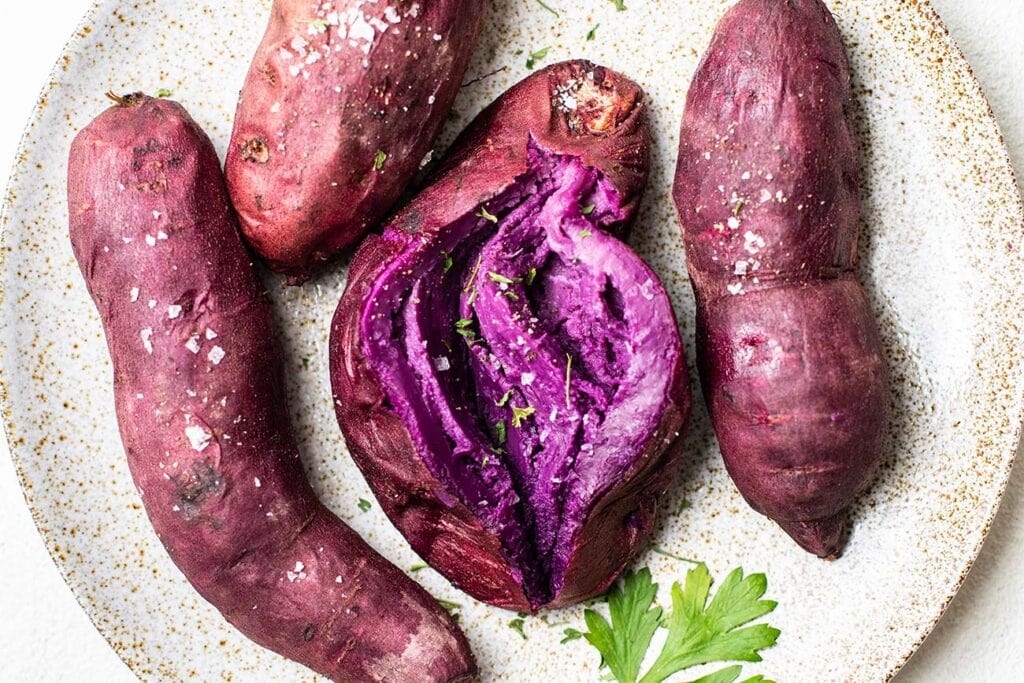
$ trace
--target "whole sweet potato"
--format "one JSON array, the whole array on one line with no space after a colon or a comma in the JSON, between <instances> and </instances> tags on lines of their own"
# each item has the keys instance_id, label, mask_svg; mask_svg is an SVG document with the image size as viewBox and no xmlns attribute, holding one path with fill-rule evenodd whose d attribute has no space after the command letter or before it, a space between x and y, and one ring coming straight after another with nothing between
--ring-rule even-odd
<instances>
[{"instance_id":1,"label":"whole sweet potato","mask_svg":"<svg viewBox=\"0 0 1024 683\"><path fill-rule=\"evenodd\" d=\"M603 67L578 61L550 66L514 87L483 112L455 144L437 177L378 237L370 237L357 253L331 332L331 369L338 417L351 451L388 515L422 557L461 589L486 602L518 611L569 605L605 591L652 530L656 505L678 469L679 450L668 448L689 415L690 399L684 356L668 295L651 269L616 237L632 220L649 172L645 96L634 83Z\"/></svg>"},{"instance_id":2,"label":"whole sweet potato","mask_svg":"<svg viewBox=\"0 0 1024 683\"><path fill-rule=\"evenodd\" d=\"M847 510L856 494L870 482L879 460L888 412L888 375L879 333L865 294L856 278L859 205L859 163L851 116L850 70L834 19L820 0L741 0L722 20L691 85L684 118L674 196L685 235L688 263L697 302L699 364L704 392L728 470L745 498L757 510L773 519L805 549L822 557L836 557L844 547Z\"/></svg>"},{"instance_id":3,"label":"whole sweet potato","mask_svg":"<svg viewBox=\"0 0 1024 683\"><path fill-rule=\"evenodd\" d=\"M417 171L451 108L482 25L484 0L338 0L275 0L267 31L253 61L240 98L226 164L227 184L246 239L271 267L303 280L319 262L354 242L384 217Z\"/></svg>"},{"instance_id":4,"label":"whole sweet potato","mask_svg":"<svg viewBox=\"0 0 1024 683\"><path fill-rule=\"evenodd\" d=\"M131 471L151 522L169 554L195 588L250 639L338 681L467 681L476 671L466 641L447 613L422 589L375 552L317 500L306 479L289 426L282 391L282 370L273 340L271 314L238 231L214 149L205 134L178 104L137 94L124 97L82 131L72 145L69 166L70 231L74 252L103 321L114 368L116 410Z\"/></svg>"}]
</instances>

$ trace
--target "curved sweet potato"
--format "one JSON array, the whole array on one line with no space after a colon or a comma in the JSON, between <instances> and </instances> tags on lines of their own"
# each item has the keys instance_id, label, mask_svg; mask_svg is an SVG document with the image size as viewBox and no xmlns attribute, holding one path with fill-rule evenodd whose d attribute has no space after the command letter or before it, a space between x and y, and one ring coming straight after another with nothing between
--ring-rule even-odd
<instances>
[{"instance_id":1,"label":"curved sweet potato","mask_svg":"<svg viewBox=\"0 0 1024 683\"><path fill-rule=\"evenodd\" d=\"M684 356L669 299L653 271L613 234L626 228L634 214L649 172L646 107L641 89L620 75L586 62L566 62L540 71L510 90L480 115L457 142L436 178L379 237L370 237L357 253L331 332L331 371L338 417L351 451L390 518L425 560L475 598L509 609L527 610L568 605L605 591L650 534L657 502L678 470L679 450L667 448L689 415L690 399Z\"/></svg>"},{"instance_id":2,"label":"curved sweet potato","mask_svg":"<svg viewBox=\"0 0 1024 683\"><path fill-rule=\"evenodd\" d=\"M281 392L282 372L273 340L270 310L239 235L212 144L183 108L172 102L132 94L101 115L74 139L69 162L70 235L77 259L103 321L114 368L116 409L131 471L150 520L171 557L195 588L250 639L338 681L450 681L471 679L476 670L465 639L446 612L426 592L378 554L318 502L305 477L291 433Z\"/></svg>"},{"instance_id":3,"label":"curved sweet potato","mask_svg":"<svg viewBox=\"0 0 1024 683\"><path fill-rule=\"evenodd\" d=\"M877 469L888 412L888 375L876 323L856 275L858 226L858 155L851 118L849 65L833 18L820 0L741 0L722 20L692 83L684 118L674 196L684 230L690 272L698 306L698 348L702 385L727 467L742 494L755 509L775 520L805 549L822 557L837 557L845 542L846 510Z\"/></svg>"},{"instance_id":4,"label":"curved sweet potato","mask_svg":"<svg viewBox=\"0 0 1024 683\"><path fill-rule=\"evenodd\" d=\"M275 0L267 30L253 61L240 98L226 164L227 184L246 239L271 267L303 280L319 262L354 242L385 216L416 172L450 111L482 26L483 0L393 0L379 3L366 0Z\"/></svg>"}]
</instances>

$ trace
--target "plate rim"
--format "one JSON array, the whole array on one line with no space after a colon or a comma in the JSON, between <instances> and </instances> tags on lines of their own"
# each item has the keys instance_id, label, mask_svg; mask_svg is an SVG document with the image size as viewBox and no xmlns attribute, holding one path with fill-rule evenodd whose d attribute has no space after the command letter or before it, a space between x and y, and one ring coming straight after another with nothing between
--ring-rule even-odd
<instances>
[{"instance_id":1,"label":"plate rim","mask_svg":"<svg viewBox=\"0 0 1024 683\"><path fill-rule=\"evenodd\" d=\"M901 5L898 11L917 15L940 35L936 44L950 59L948 69L964 74L966 89L962 96L979 107L983 114L974 125L988 127L995 137L991 146L1000 171L1007 172L1011 191L1006 197L1016 210L1015 222L1020 234L1024 234L1024 201L1019 180L1000 125L989 100L967 57L930 0L919 0ZM908 651L895 655L883 680L891 681L919 650L949 609L977 561L1004 499L1010 477L1021 448L1024 429L1024 377L1016 388L1016 405L1010 408L1012 450L1000 459L1004 462L996 471L996 490L979 530L971 530L978 536L973 546L968 546L962 568L932 612L932 616L921 624L918 637ZM118 0L92 0L92 4L85 12L61 50L38 97L19 139L0 207L0 272L5 271L7 264L7 227L17 201L13 197L14 189L25 172L25 155L29 148L31 131L40 122L46 103L59 84L59 71L65 57L76 54L79 47L90 35L83 30L97 20L101 8ZM29 497L24 463L11 441L7 423L12 421L13 404L6 372L6 353L0 348L0 410L2 429L23 499L51 561L82 611L110 648L134 676L141 679L136 663L117 647L90 611L84 582L80 587L71 581L55 551L53 534L44 530L42 514ZM0 304L4 303L5 293L0 285ZM8 328L6 320L0 319L0 328Z\"/></svg>"}]
</instances>

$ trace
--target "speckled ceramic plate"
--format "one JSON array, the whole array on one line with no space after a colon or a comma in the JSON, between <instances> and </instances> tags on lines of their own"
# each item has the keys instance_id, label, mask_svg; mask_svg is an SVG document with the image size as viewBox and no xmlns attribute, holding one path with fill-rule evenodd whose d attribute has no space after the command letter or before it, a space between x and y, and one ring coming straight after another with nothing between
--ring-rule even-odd
<instances>
[{"instance_id":1,"label":"speckled ceramic plate","mask_svg":"<svg viewBox=\"0 0 1024 683\"><path fill-rule=\"evenodd\" d=\"M662 514L656 544L676 555L704 559L717 575L736 565L767 573L782 639L760 665L748 667L782 681L876 681L890 678L926 636L956 592L980 547L1002 494L1018 441L1024 403L1022 210L1013 175L996 123L968 65L930 6L922 0L831 0L854 66L857 113L864 167L863 276L880 320L894 377L894 413L881 474L855 510L856 527L846 557L830 565L809 556L743 503L723 468L703 407L697 403L689 435L687 465ZM270 2L103 1L94 9L67 48L34 115L17 161L4 212L0 320L4 422L29 505L52 555L83 606L121 657L144 680L312 681L314 675L244 640L192 591L161 550L129 478L113 414L109 363L99 321L76 267L66 234L65 163L73 134L106 106L104 91L171 89L224 150L238 88L263 28ZM523 53L550 46L546 61L586 56L629 74L650 93L656 141L652 186L633 240L636 247L659 271L674 298L691 360L693 303L668 192L686 86L728 0L634 0L623 13L606 0L548 0L560 10L558 18L531 0L495 0L469 77L507 69L464 88L446 140L482 106L526 73ZM328 324L346 277L344 263L299 289L270 280L287 354L291 404L311 479L329 505L400 566L413 565L414 554L377 508L362 513L355 503L370 492L348 457L333 414L326 375ZM461 596L436 573L415 574L436 595L463 603L462 618L488 681L597 680L598 657L582 640L560 646L561 629L528 618L525 641L507 626L509 615ZM685 573L685 565L653 551L640 558L664 585ZM581 611L555 613L549 621L581 625ZM586 41L587 30L600 22L594 41Z\"/></svg>"}]
</instances>

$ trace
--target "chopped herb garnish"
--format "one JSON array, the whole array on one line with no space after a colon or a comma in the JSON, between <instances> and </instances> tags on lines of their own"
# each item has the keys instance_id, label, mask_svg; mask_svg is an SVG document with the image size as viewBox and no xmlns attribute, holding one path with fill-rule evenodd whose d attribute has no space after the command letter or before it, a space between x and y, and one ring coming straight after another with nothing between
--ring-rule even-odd
<instances>
[{"instance_id":1,"label":"chopped herb garnish","mask_svg":"<svg viewBox=\"0 0 1024 683\"><path fill-rule=\"evenodd\" d=\"M571 381L572 359L571 354L566 354L567 362L565 380L565 390L566 408L571 410Z\"/></svg>"},{"instance_id":2,"label":"chopped herb garnish","mask_svg":"<svg viewBox=\"0 0 1024 683\"><path fill-rule=\"evenodd\" d=\"M586 41L592 41L595 39L597 30L600 26L600 22L591 28L588 32L586 36Z\"/></svg>"},{"instance_id":3,"label":"chopped herb garnish","mask_svg":"<svg viewBox=\"0 0 1024 683\"><path fill-rule=\"evenodd\" d=\"M437 601L442 607L451 613L461 608L463 606L459 603L438 598Z\"/></svg>"},{"instance_id":4,"label":"chopped herb garnish","mask_svg":"<svg viewBox=\"0 0 1024 683\"><path fill-rule=\"evenodd\" d=\"M549 51L550 47L546 47L530 53L526 61L526 67L529 69L533 69L537 61L544 59L547 55Z\"/></svg>"},{"instance_id":5,"label":"chopped herb garnish","mask_svg":"<svg viewBox=\"0 0 1024 683\"><path fill-rule=\"evenodd\" d=\"M509 389L498 401L494 402L497 407L504 407L508 402L513 394L513 389Z\"/></svg>"},{"instance_id":6,"label":"chopped herb garnish","mask_svg":"<svg viewBox=\"0 0 1024 683\"><path fill-rule=\"evenodd\" d=\"M746 200L743 198L739 198L736 203L734 207L732 212L734 217L739 215L740 212L745 204Z\"/></svg>"},{"instance_id":7,"label":"chopped herb garnish","mask_svg":"<svg viewBox=\"0 0 1024 683\"><path fill-rule=\"evenodd\" d=\"M372 505L369 501L361 497L358 502L358 507L362 512L366 512L371 509Z\"/></svg>"},{"instance_id":8,"label":"chopped herb garnish","mask_svg":"<svg viewBox=\"0 0 1024 683\"><path fill-rule=\"evenodd\" d=\"M657 554L676 560L696 565L701 563L697 561L691 559L685 558L662 549L658 547L652 547L652 551Z\"/></svg>"},{"instance_id":9,"label":"chopped herb garnish","mask_svg":"<svg viewBox=\"0 0 1024 683\"><path fill-rule=\"evenodd\" d=\"M511 620L508 624L509 627L518 633L524 640L528 640L524 627L525 622L523 618L517 618Z\"/></svg>"},{"instance_id":10,"label":"chopped herb garnish","mask_svg":"<svg viewBox=\"0 0 1024 683\"><path fill-rule=\"evenodd\" d=\"M412 565L409 569L410 572L418 572L429 567L426 563L419 562Z\"/></svg>"},{"instance_id":11,"label":"chopped herb garnish","mask_svg":"<svg viewBox=\"0 0 1024 683\"><path fill-rule=\"evenodd\" d=\"M155 96L157 98L170 98L173 94L171 90L165 88L161 88L156 91Z\"/></svg>"},{"instance_id":12,"label":"chopped herb garnish","mask_svg":"<svg viewBox=\"0 0 1024 683\"><path fill-rule=\"evenodd\" d=\"M498 223L498 218L487 210L486 207L481 206L480 210L474 215L496 224Z\"/></svg>"},{"instance_id":13,"label":"chopped herb garnish","mask_svg":"<svg viewBox=\"0 0 1024 683\"><path fill-rule=\"evenodd\" d=\"M621 12L627 10L624 0L612 0L613 3L617 11Z\"/></svg>"},{"instance_id":14,"label":"chopped herb garnish","mask_svg":"<svg viewBox=\"0 0 1024 683\"><path fill-rule=\"evenodd\" d=\"M469 279L463 291L468 292L472 289L484 254L481 252L472 271ZM472 304L472 299L475 298L475 290L473 296L468 303Z\"/></svg>"},{"instance_id":15,"label":"chopped herb garnish","mask_svg":"<svg viewBox=\"0 0 1024 683\"><path fill-rule=\"evenodd\" d=\"M310 361L308 357L303 357L302 360L303 369L308 369L309 367Z\"/></svg>"},{"instance_id":16,"label":"chopped herb garnish","mask_svg":"<svg viewBox=\"0 0 1024 683\"><path fill-rule=\"evenodd\" d=\"M328 22L323 19L315 19L313 20L305 20L302 22L308 24L321 32L326 32L328 29Z\"/></svg>"},{"instance_id":17,"label":"chopped herb garnish","mask_svg":"<svg viewBox=\"0 0 1024 683\"><path fill-rule=\"evenodd\" d=\"M509 278L501 274L492 271L488 273L488 278L493 282L501 284L510 285L519 283L521 280L518 278Z\"/></svg>"},{"instance_id":18,"label":"chopped herb garnish","mask_svg":"<svg viewBox=\"0 0 1024 683\"><path fill-rule=\"evenodd\" d=\"M692 507L692 503L687 499L684 498L680 503L677 513L678 514Z\"/></svg>"},{"instance_id":19,"label":"chopped herb garnish","mask_svg":"<svg viewBox=\"0 0 1024 683\"><path fill-rule=\"evenodd\" d=\"M528 272L525 278L525 284L528 286L532 285L535 279L537 274L537 270L535 267L531 267Z\"/></svg>"},{"instance_id":20,"label":"chopped herb garnish","mask_svg":"<svg viewBox=\"0 0 1024 683\"><path fill-rule=\"evenodd\" d=\"M441 251L442 259L442 268L444 273L448 273L453 266L453 260L450 254L445 251Z\"/></svg>"},{"instance_id":21,"label":"chopped herb garnish","mask_svg":"<svg viewBox=\"0 0 1024 683\"><path fill-rule=\"evenodd\" d=\"M502 293L511 300L515 301L519 301L519 297L514 291L508 290Z\"/></svg>"},{"instance_id":22,"label":"chopped herb garnish","mask_svg":"<svg viewBox=\"0 0 1024 683\"><path fill-rule=\"evenodd\" d=\"M564 644L569 642L583 638L583 633L573 628L567 628L563 631L564 637L561 639L560 644Z\"/></svg>"},{"instance_id":23,"label":"chopped herb garnish","mask_svg":"<svg viewBox=\"0 0 1024 683\"><path fill-rule=\"evenodd\" d=\"M596 207L595 203L581 208L581 213L584 215L588 215L592 214Z\"/></svg>"},{"instance_id":24,"label":"chopped herb garnish","mask_svg":"<svg viewBox=\"0 0 1024 683\"><path fill-rule=\"evenodd\" d=\"M375 155L373 170L377 172L381 171L385 164L389 156L382 150L378 150Z\"/></svg>"},{"instance_id":25,"label":"chopped herb garnish","mask_svg":"<svg viewBox=\"0 0 1024 683\"><path fill-rule=\"evenodd\" d=\"M472 319L463 318L456 321L455 326L456 330L465 330L469 328L473 323Z\"/></svg>"},{"instance_id":26,"label":"chopped herb garnish","mask_svg":"<svg viewBox=\"0 0 1024 683\"><path fill-rule=\"evenodd\" d=\"M522 407L512 406L513 416L513 426L516 428L521 428L523 420L535 414L537 408L530 406L520 408Z\"/></svg>"},{"instance_id":27,"label":"chopped herb garnish","mask_svg":"<svg viewBox=\"0 0 1024 683\"><path fill-rule=\"evenodd\" d=\"M672 611L663 619L663 609L654 605L658 589L647 568L635 573L630 572L608 594L610 621L592 609L585 610L584 616L588 631L581 635L601 653L603 662L618 683L661 683L677 672L703 664L738 661L751 662L761 661L760 650L774 646L781 632L765 623L747 625L774 610L778 603L761 599L768 587L764 574L754 574L744 577L742 569L736 568L724 580L713 597L709 596L712 580L706 565L699 564L688 571L683 586L676 582L671 589ZM667 628L668 633L661 651L648 672L640 678L640 669L659 625ZM732 683L741 674L741 667L732 666L699 680L705 683ZM749 681L764 681L759 676Z\"/></svg>"},{"instance_id":28,"label":"chopped herb garnish","mask_svg":"<svg viewBox=\"0 0 1024 683\"><path fill-rule=\"evenodd\" d=\"M507 427L505 421L500 421L494 424L494 428L495 434L499 444L505 444L507 440Z\"/></svg>"},{"instance_id":29,"label":"chopped herb garnish","mask_svg":"<svg viewBox=\"0 0 1024 683\"><path fill-rule=\"evenodd\" d=\"M543 8L554 15L556 17L560 16L559 12L549 5L542 0L537 0L537 3Z\"/></svg>"},{"instance_id":30,"label":"chopped herb garnish","mask_svg":"<svg viewBox=\"0 0 1024 683\"><path fill-rule=\"evenodd\" d=\"M579 232L579 236L584 239L589 237L593 234L592 233L589 229L584 229Z\"/></svg>"}]
</instances>

